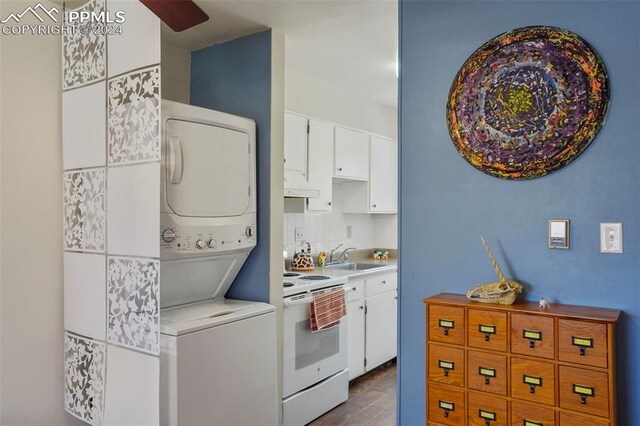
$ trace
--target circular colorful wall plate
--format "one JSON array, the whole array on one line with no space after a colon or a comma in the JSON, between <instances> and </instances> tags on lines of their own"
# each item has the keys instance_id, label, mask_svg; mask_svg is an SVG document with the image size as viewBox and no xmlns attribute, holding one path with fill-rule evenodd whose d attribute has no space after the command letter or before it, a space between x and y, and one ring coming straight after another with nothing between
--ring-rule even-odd
<instances>
[{"instance_id":1,"label":"circular colorful wall plate","mask_svg":"<svg viewBox=\"0 0 640 426\"><path fill-rule=\"evenodd\" d=\"M552 27L536 26L521 28L499 35L476 50L461 68L452 84L447 107L447 121L450 134L456 149L472 165L483 172L504 179L530 179L546 175L568 164L583 152L595 137L604 123L609 101L609 91L607 71L598 53L585 41L577 35L566 30Z\"/></svg>"}]
</instances>

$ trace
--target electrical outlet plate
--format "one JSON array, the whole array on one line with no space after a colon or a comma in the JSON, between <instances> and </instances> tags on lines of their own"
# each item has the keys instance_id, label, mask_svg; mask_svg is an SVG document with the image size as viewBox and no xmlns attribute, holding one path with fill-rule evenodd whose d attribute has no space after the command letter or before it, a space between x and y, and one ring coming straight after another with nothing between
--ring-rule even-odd
<instances>
[{"instance_id":1,"label":"electrical outlet plate","mask_svg":"<svg viewBox=\"0 0 640 426\"><path fill-rule=\"evenodd\" d=\"M347 225L346 230L347 237L348 239L352 238L352 227L351 225Z\"/></svg>"},{"instance_id":2,"label":"electrical outlet plate","mask_svg":"<svg viewBox=\"0 0 640 426\"><path fill-rule=\"evenodd\" d=\"M295 241L298 242L303 241L304 239L304 235L303 228L295 228Z\"/></svg>"},{"instance_id":3,"label":"electrical outlet plate","mask_svg":"<svg viewBox=\"0 0 640 426\"><path fill-rule=\"evenodd\" d=\"M623 238L622 223L600 223L600 243L601 253L609 253L618 254L623 253Z\"/></svg>"}]
</instances>

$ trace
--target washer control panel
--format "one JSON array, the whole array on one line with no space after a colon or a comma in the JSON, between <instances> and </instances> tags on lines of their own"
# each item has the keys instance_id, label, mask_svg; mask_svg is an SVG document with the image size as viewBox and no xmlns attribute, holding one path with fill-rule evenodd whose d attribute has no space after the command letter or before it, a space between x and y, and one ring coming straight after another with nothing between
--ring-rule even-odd
<instances>
[{"instance_id":1,"label":"washer control panel","mask_svg":"<svg viewBox=\"0 0 640 426\"><path fill-rule=\"evenodd\" d=\"M161 252L163 256L178 257L228 251L252 247L256 245L256 225L252 223L202 227L198 226L186 226L173 223L161 225L160 238Z\"/></svg>"}]
</instances>

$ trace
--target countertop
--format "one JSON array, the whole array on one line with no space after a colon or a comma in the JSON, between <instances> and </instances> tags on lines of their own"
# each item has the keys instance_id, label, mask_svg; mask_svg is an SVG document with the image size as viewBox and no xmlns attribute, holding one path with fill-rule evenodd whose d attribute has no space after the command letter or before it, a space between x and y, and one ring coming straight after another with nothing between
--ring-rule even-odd
<instances>
[{"instance_id":1,"label":"countertop","mask_svg":"<svg viewBox=\"0 0 640 426\"><path fill-rule=\"evenodd\" d=\"M359 263L379 265L379 267L361 271L346 270L334 268L330 268L316 267L312 273L326 275L332 277L348 277L349 281L358 280L374 275L382 273L393 272L397 271L397 250L389 249L390 258L387 260L373 260L370 257L374 249L363 249L351 252L348 259L348 263ZM313 259L316 260L315 254Z\"/></svg>"}]
</instances>

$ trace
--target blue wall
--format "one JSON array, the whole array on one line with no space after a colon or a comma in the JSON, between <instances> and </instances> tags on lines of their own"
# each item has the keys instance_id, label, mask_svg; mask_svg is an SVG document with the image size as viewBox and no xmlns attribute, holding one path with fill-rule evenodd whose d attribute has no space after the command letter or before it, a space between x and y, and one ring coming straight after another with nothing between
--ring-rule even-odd
<instances>
[{"instance_id":1,"label":"blue wall","mask_svg":"<svg viewBox=\"0 0 640 426\"><path fill-rule=\"evenodd\" d=\"M232 298L269 302L269 245L270 231L269 227L270 207L270 134L271 110L271 31L269 30L193 52L191 56L191 85L190 94L191 104L242 116L253 119L257 125L257 174L258 242L226 296Z\"/></svg>"},{"instance_id":2,"label":"blue wall","mask_svg":"<svg viewBox=\"0 0 640 426\"><path fill-rule=\"evenodd\" d=\"M528 283L526 298L534 301L543 296L553 302L618 308L625 311L619 330L619 392L620 426L640 425L640 361L640 255L639 251L640 173L640 2L554 1L528 2L520 1L402 1L400 14L401 48L400 127L401 134L400 293L400 420L403 425L425 424L425 327L423 298L441 292L463 293L478 283L496 280L479 239L483 234L508 275ZM445 107L451 82L462 64L481 44L502 32L527 25L547 25L563 27L579 34L599 51L609 71L612 97L606 125L584 154L564 169L543 178L518 182L501 180L484 174L468 165L455 149L448 134L445 119ZM599 222L624 223L624 255L600 254L599 250ZM571 218L571 249L567 251L546 248L548 218Z\"/></svg>"}]
</instances>

